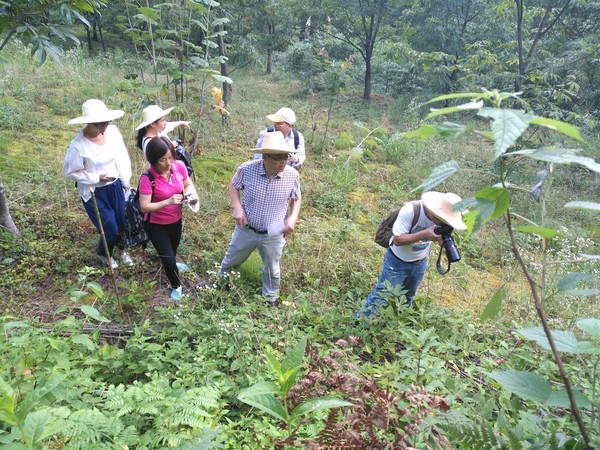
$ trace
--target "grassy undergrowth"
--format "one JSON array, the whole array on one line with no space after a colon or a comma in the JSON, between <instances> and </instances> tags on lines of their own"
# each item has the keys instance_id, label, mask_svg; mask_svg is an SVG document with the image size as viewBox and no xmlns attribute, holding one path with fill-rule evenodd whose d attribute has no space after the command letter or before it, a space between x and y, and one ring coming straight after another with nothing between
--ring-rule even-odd
<instances>
[{"instance_id":1,"label":"grassy undergrowth","mask_svg":"<svg viewBox=\"0 0 600 450\"><path fill-rule=\"evenodd\" d=\"M439 188L467 197L489 183L489 175L481 171L492 158L474 141L409 141L394 134L416 128L424 110L414 100L381 98L366 104L351 92L337 103L328 132L327 150L318 152L325 131L327 98L295 96L302 89L299 81L264 76L251 70L235 71L231 115L225 123L210 107L198 120L197 87L191 86L189 99L177 105L172 117L189 119L200 132L194 159L197 186L202 202L200 213L184 213L184 241L179 255L193 269L184 275L185 302L169 306L165 279L154 252L135 249L136 266L118 271L118 300L110 276L93 259L97 236L85 214L73 183L61 176L65 148L78 130L66 122L79 114L82 101L95 97L127 113L116 122L126 139L136 174L143 172L144 162L134 142L143 102L159 100L145 97L134 81L125 78L117 57L109 54L91 60L76 50L69 53L61 67L50 61L38 68L16 47L2 56L9 62L0 67L0 171L13 217L24 239L0 234L0 290L4 330L1 336L0 407L15 400L16 417L0 416L0 442L25 440L35 420L46 430L28 448L90 448L99 441L107 448L257 448L308 448L317 440L323 444L333 422L342 420L342 412L314 411L295 431L237 400L240 390L273 377L264 355L267 348L282 356L305 336L316 350L308 354L297 381L366 406L361 424L389 423L379 428L372 442L392 442L395 435L417 449L430 445L449 448L475 448L463 439L469 429L482 442L513 448L542 448L552 436L564 444L578 432L564 411L518 400L485 376L486 371L535 367L546 376L558 379L546 353L509 331L511 326L536 323L525 281L515 267L501 224L491 223L473 237L455 236L463 258L442 278L431 263L412 310L405 310L396 299L373 321L355 323L353 316L377 279L384 251L371 240L377 224L392 207L416 195L409 193L439 164L452 158L471 170L470 175L445 181ZM214 279L214 271L223 256L233 229L226 186L238 164L249 159L259 130L268 125L264 116L284 105L294 109L307 142L308 161L301 174L303 197L301 220L285 247L282 265L282 309L266 309L260 293L260 259L254 255L226 287ZM558 223L568 223L553 244L553 259L573 260L581 253L594 253L597 230L577 226L590 218L580 211L567 214L560 207L568 197L596 198L597 180L583 181L572 168L560 168L555 175L556 203L547 206ZM363 398L343 383L349 379L368 392L391 396L417 385L446 400L451 411L443 414L433 407L414 430L408 427L417 415L378 411L375 397ZM558 296L548 307L555 328L573 330L577 319L598 316L596 295L584 300ZM583 391L593 391L592 362L575 355L567 361ZM87 334L81 330L106 318L120 330L135 330L127 340L107 341L97 330ZM507 292L503 310L492 323L477 320L493 293L503 285ZM366 136L355 120L371 130L382 125L381 144L368 146L362 158L352 158L349 151ZM537 206L524 195L515 199L516 207L525 214ZM540 244L525 239L523 243L535 264ZM533 186L537 175L535 167L521 176ZM83 315L81 306L94 306L100 315ZM165 107L176 104L165 91L160 100ZM316 364L327 355L328 365ZM522 446L509 447L512 438Z\"/></svg>"}]
</instances>

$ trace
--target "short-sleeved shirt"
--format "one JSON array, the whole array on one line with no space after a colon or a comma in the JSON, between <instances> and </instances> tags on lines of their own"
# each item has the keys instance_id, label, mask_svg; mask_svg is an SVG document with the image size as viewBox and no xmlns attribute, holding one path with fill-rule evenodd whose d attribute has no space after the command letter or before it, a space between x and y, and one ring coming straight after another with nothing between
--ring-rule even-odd
<instances>
[{"instance_id":1,"label":"short-sleeved shirt","mask_svg":"<svg viewBox=\"0 0 600 450\"><path fill-rule=\"evenodd\" d=\"M248 225L258 230L267 230L270 225L276 224L284 221L287 216L289 201L301 199L301 193L299 175L296 170L286 165L283 171L270 178L265 170L263 160L248 161L239 166L231 182L234 188L243 193L241 202L247 218Z\"/></svg>"},{"instance_id":2,"label":"short-sleeved shirt","mask_svg":"<svg viewBox=\"0 0 600 450\"><path fill-rule=\"evenodd\" d=\"M171 176L170 181L162 175L158 174L152 167L147 168L154 175L155 181L154 191L152 191L152 183L145 174L140 177L139 190L140 194L152 195L151 202L156 203L167 199L176 194L183 193L183 183L188 177L187 169L183 163L175 160L171 166ZM173 204L156 211L150 213L150 223L165 225L174 223L180 220L182 216L182 204Z\"/></svg>"},{"instance_id":3,"label":"short-sleeved shirt","mask_svg":"<svg viewBox=\"0 0 600 450\"><path fill-rule=\"evenodd\" d=\"M427 218L422 203L421 205L419 218L415 225L411 230L414 214L414 210L411 203L407 202L401 209L395 222L392 229L393 235L397 236L409 233L415 233L431 227L436 224ZM389 248L396 256L404 261L409 262L419 261L427 256L431 249L432 241L420 241L408 245L398 246L392 243Z\"/></svg>"}]
</instances>

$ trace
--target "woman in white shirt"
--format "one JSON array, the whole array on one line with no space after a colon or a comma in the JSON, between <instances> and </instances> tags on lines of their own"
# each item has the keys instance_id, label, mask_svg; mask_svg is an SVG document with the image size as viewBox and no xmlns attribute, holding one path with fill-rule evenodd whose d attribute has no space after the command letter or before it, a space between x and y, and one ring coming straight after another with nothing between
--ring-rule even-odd
<instances>
[{"instance_id":1,"label":"woman in white shirt","mask_svg":"<svg viewBox=\"0 0 600 450\"><path fill-rule=\"evenodd\" d=\"M124 112L120 110L109 110L101 100L91 99L82 104L82 116L70 120L68 124L83 124L84 126L70 144L65 155L63 174L76 181L86 212L100 234L99 215L108 248L108 256L105 252L104 241L100 239L96 252L100 260L107 265L110 259L111 267L115 270L119 266L112 256L113 250L120 240L120 232L125 223L125 191L130 190L131 162L122 136L116 125L111 125L112 121L123 116ZM121 258L126 265L132 265L133 262L128 254L122 249ZM97 214L93 204L92 191L95 196L99 214Z\"/></svg>"},{"instance_id":2,"label":"woman in white shirt","mask_svg":"<svg viewBox=\"0 0 600 450\"><path fill-rule=\"evenodd\" d=\"M136 142L138 147L145 153L146 146L149 140L158 136L165 136L179 126L183 126L189 129L189 121L185 121L167 122L166 116L172 111L174 107L171 107L164 110L158 105L149 105L142 111L142 123L136 127L136 131L138 131Z\"/></svg>"}]
</instances>

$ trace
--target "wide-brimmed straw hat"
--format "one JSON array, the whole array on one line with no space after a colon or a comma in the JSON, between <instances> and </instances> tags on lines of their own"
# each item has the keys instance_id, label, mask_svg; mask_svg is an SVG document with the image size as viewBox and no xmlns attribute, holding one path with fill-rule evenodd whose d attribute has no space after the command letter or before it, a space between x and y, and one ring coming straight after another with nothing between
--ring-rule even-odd
<instances>
[{"instance_id":1,"label":"wide-brimmed straw hat","mask_svg":"<svg viewBox=\"0 0 600 450\"><path fill-rule=\"evenodd\" d=\"M463 222L461 212L453 210L453 205L461 201L461 197L453 193L443 193L432 191L424 192L421 198L425 207L434 215L445 223L451 226L455 229L462 230L466 230L467 226Z\"/></svg>"},{"instance_id":2,"label":"wide-brimmed straw hat","mask_svg":"<svg viewBox=\"0 0 600 450\"><path fill-rule=\"evenodd\" d=\"M125 111L119 110L109 110L105 104L105 103L100 100L94 99L90 99L82 104L82 116L73 119L68 122L70 124L85 124L106 122L114 120L123 116Z\"/></svg>"},{"instance_id":3,"label":"wide-brimmed straw hat","mask_svg":"<svg viewBox=\"0 0 600 450\"><path fill-rule=\"evenodd\" d=\"M275 114L271 114L266 116L270 121L274 122L285 122L292 125L296 122L296 116L293 110L287 107L283 107L278 110Z\"/></svg>"},{"instance_id":4,"label":"wide-brimmed straw hat","mask_svg":"<svg viewBox=\"0 0 600 450\"><path fill-rule=\"evenodd\" d=\"M169 114L174 108L174 107L167 108L166 110L162 110L161 106L155 105L150 105L143 109L142 116L142 123L135 128L135 130L139 130L145 127L163 117Z\"/></svg>"},{"instance_id":5,"label":"wide-brimmed straw hat","mask_svg":"<svg viewBox=\"0 0 600 450\"><path fill-rule=\"evenodd\" d=\"M261 148L250 149L251 153L274 154L285 154L290 153L290 149L286 142L282 132L278 131L271 132L265 132Z\"/></svg>"}]
</instances>

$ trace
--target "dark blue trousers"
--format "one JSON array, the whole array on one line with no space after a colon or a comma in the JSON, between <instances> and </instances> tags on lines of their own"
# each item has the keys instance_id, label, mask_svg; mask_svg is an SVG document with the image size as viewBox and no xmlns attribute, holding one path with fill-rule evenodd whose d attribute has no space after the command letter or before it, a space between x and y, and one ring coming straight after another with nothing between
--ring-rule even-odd
<instances>
[{"instance_id":1,"label":"dark blue trousers","mask_svg":"<svg viewBox=\"0 0 600 450\"><path fill-rule=\"evenodd\" d=\"M120 240L120 232L125 224L125 198L121 180L117 179L115 182L109 185L95 189L95 195L99 213L110 256L112 256L113 250ZM93 199L83 203L86 211L91 221L100 234L100 229L97 215L94 208ZM100 238L97 251L98 255L106 256L102 239Z\"/></svg>"}]
</instances>

